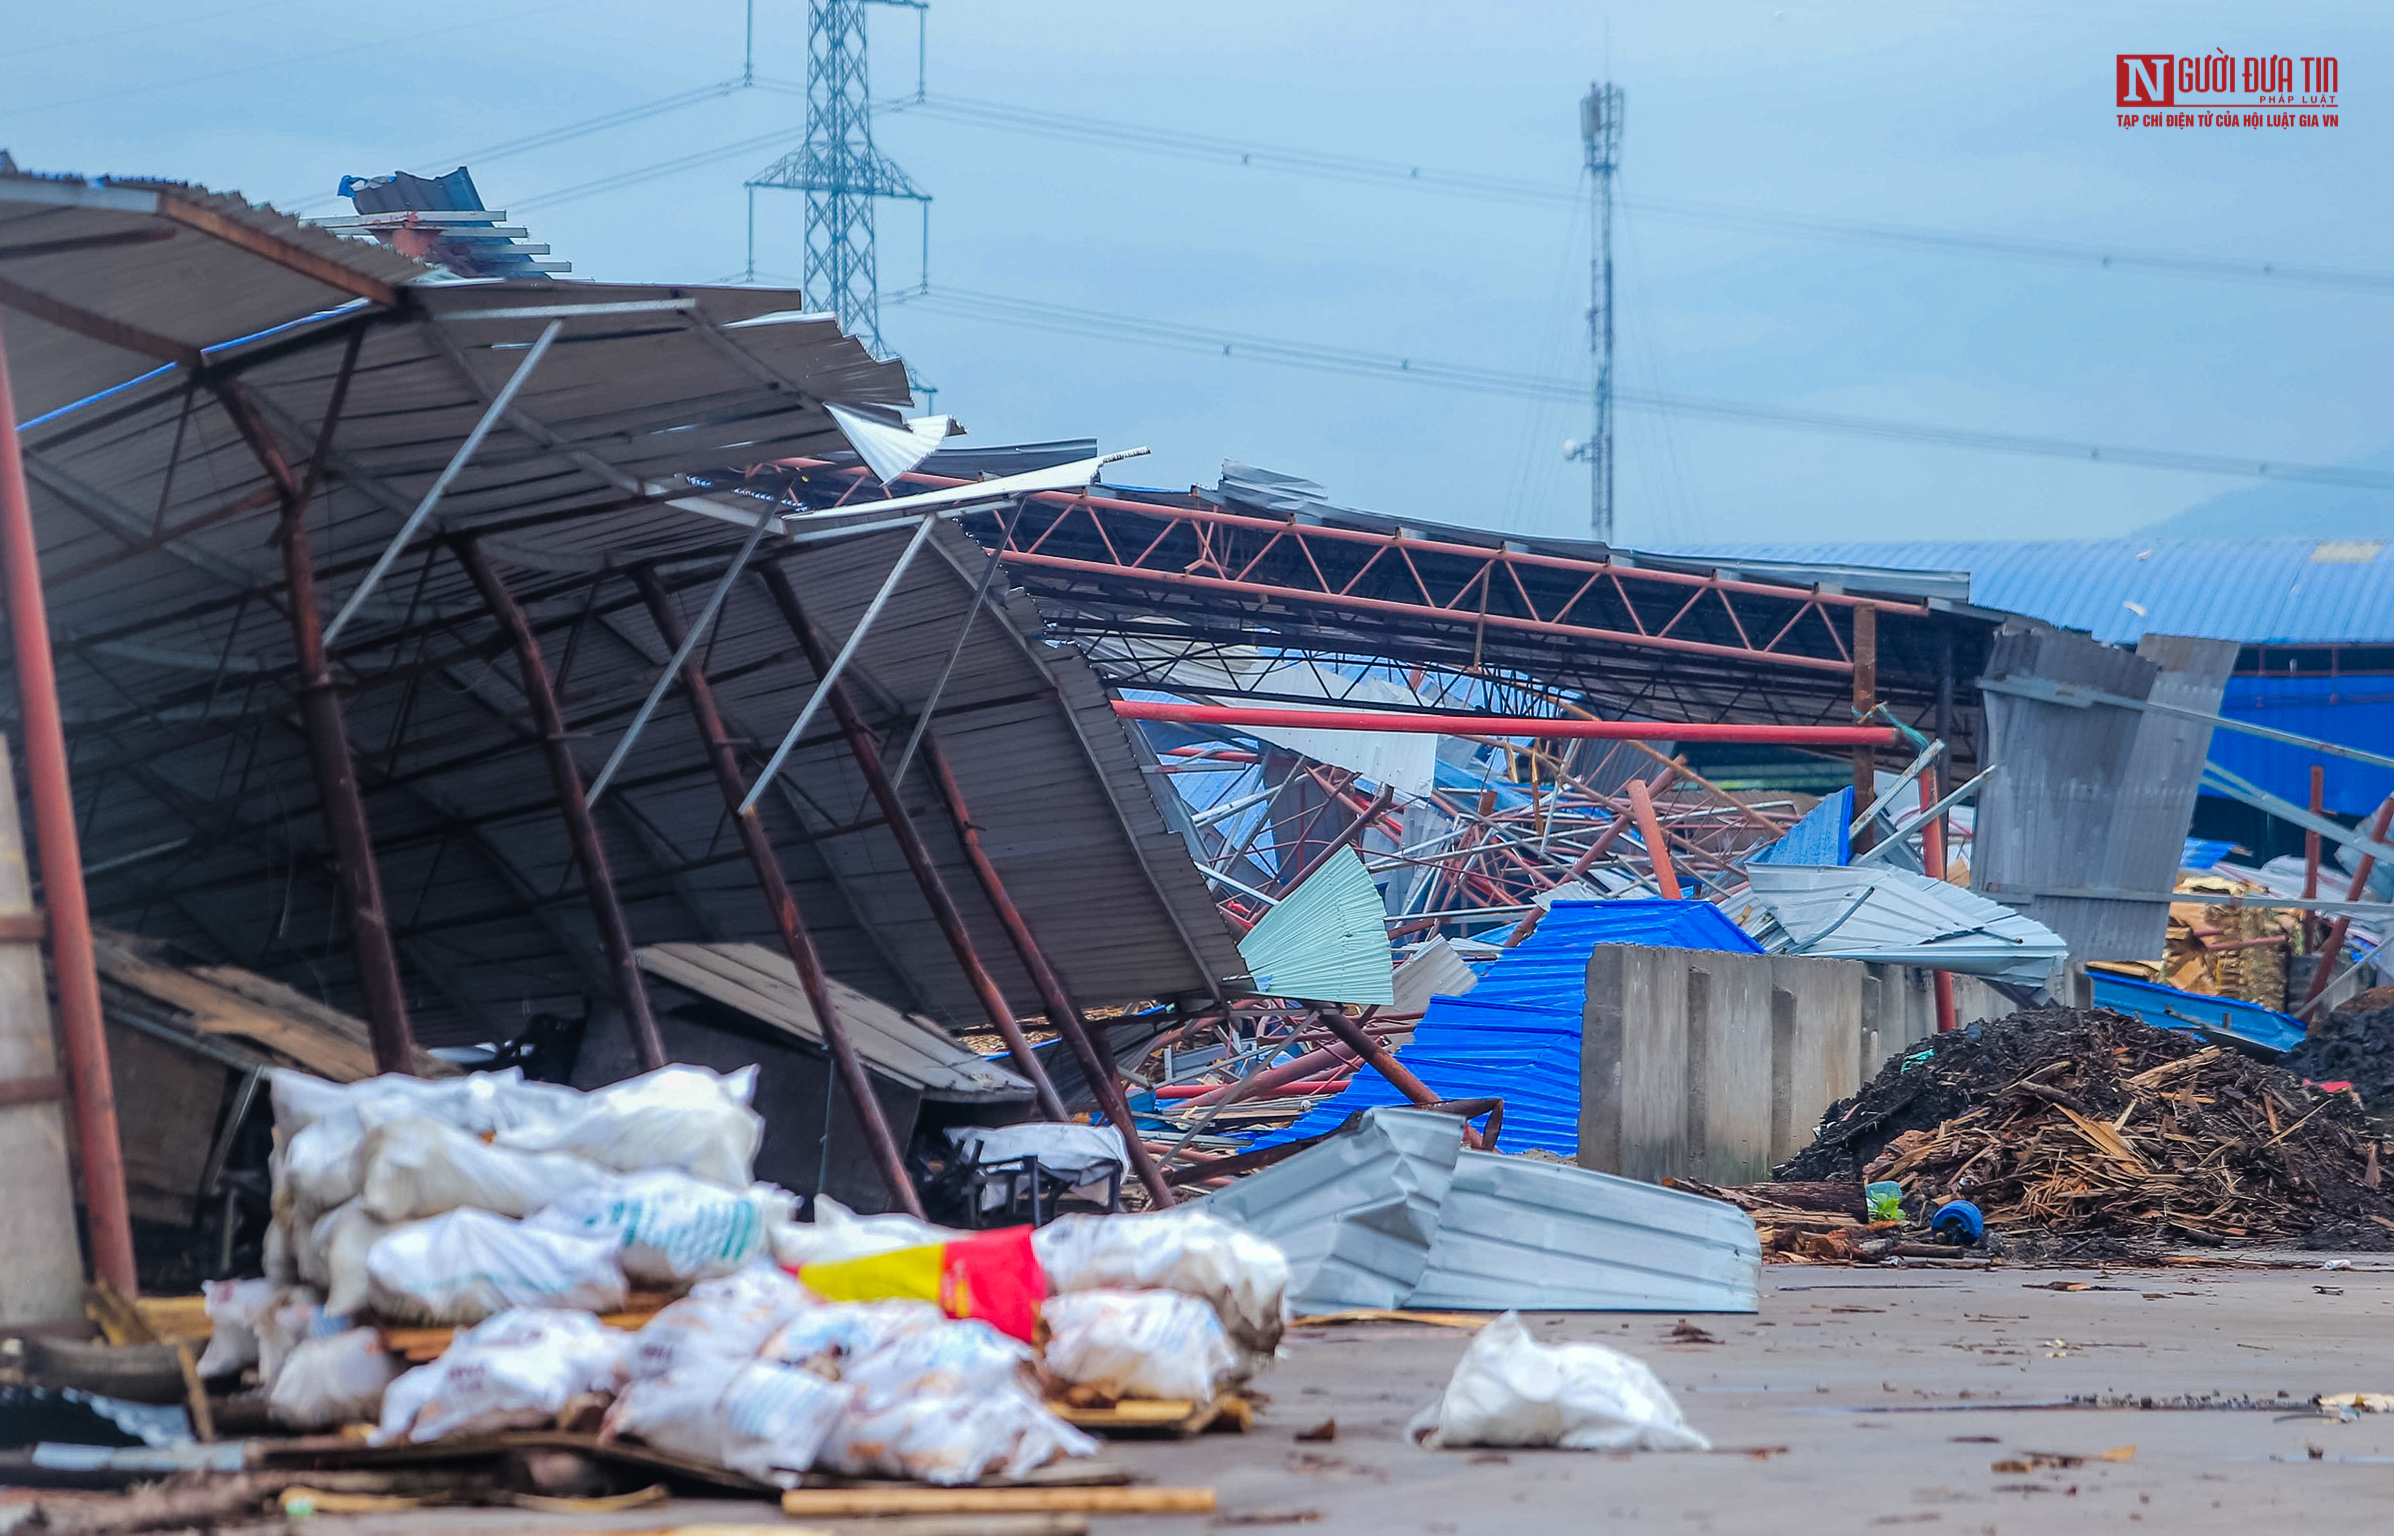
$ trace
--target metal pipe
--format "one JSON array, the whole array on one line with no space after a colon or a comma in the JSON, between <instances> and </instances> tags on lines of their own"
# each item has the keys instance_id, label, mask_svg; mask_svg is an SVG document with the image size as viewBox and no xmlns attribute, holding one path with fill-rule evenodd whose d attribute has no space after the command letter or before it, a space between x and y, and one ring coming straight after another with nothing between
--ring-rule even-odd
<instances>
[{"instance_id":1,"label":"metal pipe","mask_svg":"<svg viewBox=\"0 0 2394 1536\"><path fill-rule=\"evenodd\" d=\"M1207 705L1153 701L1116 700L1111 707L1120 718L1192 724L1280 726L1289 729L1325 729L1414 734L1507 735L1597 739L1792 745L1810 747L1861 747L1894 744L1899 735L1892 727L1736 724L1399 713L1336 709L1280 709L1267 706Z\"/></svg>"},{"instance_id":2,"label":"metal pipe","mask_svg":"<svg viewBox=\"0 0 2394 1536\"><path fill-rule=\"evenodd\" d=\"M1043 1113L1052 1121L1065 1122L1070 1118L991 973L980 958L960 910L946 886L911 815L887 775L877 743L843 681L835 678L818 687L827 696L852 755L923 897L992 1028L1004 1039L1014 1060L1033 1087ZM818 673L828 666L829 647L823 635L803 610L784 570L770 563L759 572L775 604Z\"/></svg>"},{"instance_id":3,"label":"metal pipe","mask_svg":"<svg viewBox=\"0 0 2394 1536\"><path fill-rule=\"evenodd\" d=\"M1632 811L1661 895L1665 900L1677 901L1684 898L1654 806L1645 781L1632 779L1627 785Z\"/></svg>"},{"instance_id":4,"label":"metal pipe","mask_svg":"<svg viewBox=\"0 0 2394 1536\"><path fill-rule=\"evenodd\" d=\"M916 531L836 657L818 669L818 684L738 809L749 813L784 763L819 707L826 701L913 559L937 523L936 516L926 515L916 527Z\"/></svg>"},{"instance_id":5,"label":"metal pipe","mask_svg":"<svg viewBox=\"0 0 2394 1536\"><path fill-rule=\"evenodd\" d=\"M329 646L340 634L415 535L535 369L563 326L563 319L552 319L416 506L324 632L324 643Z\"/></svg>"},{"instance_id":6,"label":"metal pipe","mask_svg":"<svg viewBox=\"0 0 2394 1536\"><path fill-rule=\"evenodd\" d=\"M2318 830L2305 831L2304 864L2305 868L2304 899L2315 899L2319 892L2322 840ZM2309 770L2309 809L2313 817L2320 817L2324 811L2324 766L2314 763ZM2319 918L2306 911L2299 920L2308 946L2315 954L2321 936ZM2323 962L2314 967L2315 974L2325 971L2327 965Z\"/></svg>"},{"instance_id":7,"label":"metal pipe","mask_svg":"<svg viewBox=\"0 0 2394 1536\"><path fill-rule=\"evenodd\" d=\"M657 1070L669 1060L648 1000L630 930L613 883L602 840L583 789L580 770L571 753L566 725L531 623L472 538L460 538L451 544L490 613L498 622L516 658L525 697L541 739L544 755L575 860L580 864L585 890L634 1050L644 1070Z\"/></svg>"},{"instance_id":8,"label":"metal pipe","mask_svg":"<svg viewBox=\"0 0 2394 1536\"><path fill-rule=\"evenodd\" d=\"M875 1160L894 1200L910 1215L925 1214L883 1110L839 1014L826 973L759 816L738 810L745 787L736 752L703 669L695 657L687 658L682 671L686 695L713 774L833 1062L837 1079L846 1084ZM651 570L643 565L631 572L661 635L673 644L682 624L668 594ZM829 1137L829 1107L827 1103L824 1135Z\"/></svg>"},{"instance_id":9,"label":"metal pipe","mask_svg":"<svg viewBox=\"0 0 2394 1536\"><path fill-rule=\"evenodd\" d=\"M587 798L593 805L601 798L624 760L639 737L676 674L682 672L692 649L712 624L733 585L765 533L780 522L777 516L769 511L760 513L754 528L714 588L695 625L689 627L675 643L672 654L589 789Z\"/></svg>"},{"instance_id":10,"label":"metal pipe","mask_svg":"<svg viewBox=\"0 0 2394 1536\"><path fill-rule=\"evenodd\" d=\"M2351 925L2351 914L2345 913L2336 917L2318 950L2321 959L2314 969L2309 989L2297 1014L2309 1013L2329 987L2330 968L2341 953ZM2365 853L2361 856L2348 885L2345 900L2356 903L2364 896L2376 864L2375 855ZM2382 844L2394 819L2394 796L2389 796L2380 806L2371 824L2370 840Z\"/></svg>"},{"instance_id":11,"label":"metal pipe","mask_svg":"<svg viewBox=\"0 0 2394 1536\"><path fill-rule=\"evenodd\" d=\"M4 565L12 650L57 997L60 1034L72 1087L71 1104L95 1276L128 1296L138 1292L121 1149L67 758L28 486L25 477L4 343L0 343L0 565Z\"/></svg>"},{"instance_id":12,"label":"metal pipe","mask_svg":"<svg viewBox=\"0 0 2394 1536\"><path fill-rule=\"evenodd\" d=\"M1947 875L1945 821L1941 814L1930 818L1922 830L1922 847L1924 871L1930 879L1943 880ZM1953 977L1947 970L1932 971L1932 988L1936 1011L1936 1028L1939 1033L1953 1032L1958 1026ZM1919 775L1919 796L1924 812L1936 805L1938 775L1933 767L1928 767Z\"/></svg>"},{"instance_id":13,"label":"metal pipe","mask_svg":"<svg viewBox=\"0 0 2394 1536\"><path fill-rule=\"evenodd\" d=\"M977 880L1040 995L1051 1022L1064 1037L1106 1116L1120 1129L1138 1177L1160 1209L1176 1203L1169 1183L1141 1140L1119 1081L1118 1065L1087 1024L1005 886L983 843L951 768L935 735L925 736L922 750Z\"/></svg>"},{"instance_id":14,"label":"metal pipe","mask_svg":"<svg viewBox=\"0 0 2394 1536\"><path fill-rule=\"evenodd\" d=\"M1441 1097L1401 1063L1390 1049L1346 1016L1343 1010L1335 1007L1321 1007L1314 1010L1317 1018L1345 1045L1416 1105L1425 1107L1442 1102ZM1464 1129L1466 1145L1477 1145L1479 1141L1467 1123Z\"/></svg>"},{"instance_id":15,"label":"metal pipe","mask_svg":"<svg viewBox=\"0 0 2394 1536\"><path fill-rule=\"evenodd\" d=\"M343 895L377 1069L386 1073L413 1073L416 1048L368 823L320 616L306 518L317 474L302 478L289 466L264 417L237 379L218 388L218 397L250 449L276 485L283 507L279 535L296 655L302 724L338 883ZM320 431L317 460L320 464L342 407L357 347L353 340Z\"/></svg>"},{"instance_id":16,"label":"metal pipe","mask_svg":"<svg viewBox=\"0 0 2394 1536\"><path fill-rule=\"evenodd\" d=\"M1861 606L1854 611L1852 623L1852 709L1857 722L1865 721L1877 706L1877 670L1876 609ZM1856 743L1852 755L1853 806L1857 811L1875 802L1875 757L1866 744ZM1851 835L1851 847L1856 854L1867 850L1874 840L1873 830L1866 822Z\"/></svg>"},{"instance_id":17,"label":"metal pipe","mask_svg":"<svg viewBox=\"0 0 2394 1536\"><path fill-rule=\"evenodd\" d=\"M1284 891L1292 892L1307 881L1338 853L1357 841L1378 822L1379 817L1392 805L1395 797L1394 790L1384 786L1371 803L1356 814L1346 827L1323 845L1315 854L1284 886Z\"/></svg>"}]
</instances>

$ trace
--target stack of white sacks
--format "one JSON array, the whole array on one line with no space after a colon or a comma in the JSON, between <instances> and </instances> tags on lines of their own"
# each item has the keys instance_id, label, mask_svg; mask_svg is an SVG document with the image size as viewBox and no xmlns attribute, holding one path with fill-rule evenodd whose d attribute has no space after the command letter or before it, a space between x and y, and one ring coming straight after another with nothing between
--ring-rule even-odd
<instances>
[{"instance_id":1,"label":"stack of white sacks","mask_svg":"<svg viewBox=\"0 0 2394 1536\"><path fill-rule=\"evenodd\" d=\"M808 1469L953 1483L1024 1472L1095 1446L1043 1406L1047 1390L1077 1384L1111 1397L1212 1398L1272 1357L1285 1319L1286 1262L1272 1245L1196 1213L1061 1218L1033 1238L1049 1289L1037 1349L976 1320L954 1320L926 1301L824 1302L792 1270L945 1241L956 1234L903 1216L854 1217L824 1198L815 1223L793 1223L794 1197L750 1176L763 1122L749 1104L755 1074L675 1065L589 1094L505 1072L435 1080L388 1076L340 1086L292 1072L275 1074L274 1216L263 1279L211 1285L212 1338L202 1373L222 1377L253 1365L277 1421L305 1431L376 1420L381 1444L552 1425L569 1405L607 1400L603 1435L627 1437L789 1487ZM441 1359L410 1371L386 1351L377 1325L465 1324ZM634 1287L683 1293L634 1333L604 1325Z\"/></svg>"}]
</instances>

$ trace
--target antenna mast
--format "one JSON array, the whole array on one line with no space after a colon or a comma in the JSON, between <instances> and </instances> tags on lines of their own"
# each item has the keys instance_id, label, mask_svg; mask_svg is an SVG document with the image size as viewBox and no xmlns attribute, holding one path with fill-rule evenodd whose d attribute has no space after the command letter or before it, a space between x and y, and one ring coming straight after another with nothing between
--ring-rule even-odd
<instances>
[{"instance_id":1,"label":"antenna mast","mask_svg":"<svg viewBox=\"0 0 2394 1536\"><path fill-rule=\"evenodd\" d=\"M1590 462L1591 534L1596 541L1610 545L1615 535L1615 450L1612 419L1614 320L1612 242L1613 183L1620 152L1623 93L1615 84L1593 84L1581 105L1585 168L1588 176L1592 246L1591 293L1588 316L1592 364L1591 435L1574 454Z\"/></svg>"}]
</instances>

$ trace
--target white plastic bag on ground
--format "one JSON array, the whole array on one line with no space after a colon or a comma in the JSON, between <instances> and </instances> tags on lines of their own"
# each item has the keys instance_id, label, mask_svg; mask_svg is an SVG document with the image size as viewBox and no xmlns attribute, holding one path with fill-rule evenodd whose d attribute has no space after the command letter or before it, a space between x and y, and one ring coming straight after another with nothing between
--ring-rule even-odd
<instances>
[{"instance_id":1,"label":"white plastic bag on ground","mask_svg":"<svg viewBox=\"0 0 2394 1536\"><path fill-rule=\"evenodd\" d=\"M1020 1479L1060 1458L1095 1454L1098 1442L1059 1419L1028 1392L1013 1388L973 1397L914 1397L873 1409L852 1408L825 1443L817 1461L821 1467L847 1476L907 1478L943 1485L967 1484L993 1473Z\"/></svg>"},{"instance_id":2,"label":"white plastic bag on ground","mask_svg":"<svg viewBox=\"0 0 2394 1536\"><path fill-rule=\"evenodd\" d=\"M908 1248L941 1244L964 1234L897 1212L860 1218L835 1199L821 1193L814 1196L812 1221L778 1225L773 1232L773 1246L778 1263L790 1268L864 1258Z\"/></svg>"},{"instance_id":3,"label":"white plastic bag on ground","mask_svg":"<svg viewBox=\"0 0 2394 1536\"><path fill-rule=\"evenodd\" d=\"M728 1369L709 1362L634 1382L624 1389L607 1416L603 1437L630 1436L660 1450L699 1458L784 1488L795 1487L841 1422L849 1391L810 1372L769 1362L751 1361Z\"/></svg>"},{"instance_id":4,"label":"white plastic bag on ground","mask_svg":"<svg viewBox=\"0 0 2394 1536\"><path fill-rule=\"evenodd\" d=\"M351 1200L319 1219L311 1233L308 1247L325 1291L325 1310L339 1317L365 1312L371 1296L366 1261L373 1247L392 1227L369 1214L361 1201Z\"/></svg>"},{"instance_id":5,"label":"white plastic bag on ground","mask_svg":"<svg viewBox=\"0 0 2394 1536\"><path fill-rule=\"evenodd\" d=\"M1288 1318L1289 1265L1277 1245L1197 1210L1147 1213L1063 1216L1033 1234L1033 1246L1055 1295L1088 1290L1170 1290L1204 1299L1212 1304L1233 1343L1267 1358L1276 1348Z\"/></svg>"},{"instance_id":6,"label":"white plastic bag on ground","mask_svg":"<svg viewBox=\"0 0 2394 1536\"><path fill-rule=\"evenodd\" d=\"M771 1251L773 1226L788 1222L795 1198L774 1186L760 1183L744 1191L729 1190L675 1170L661 1169L618 1176L567 1195L530 1216L536 1225L614 1239L626 1274L635 1280L663 1287L731 1274Z\"/></svg>"},{"instance_id":7,"label":"white plastic bag on ground","mask_svg":"<svg viewBox=\"0 0 2394 1536\"><path fill-rule=\"evenodd\" d=\"M270 1164L276 1208L292 1212L301 1230L325 1211L359 1194L360 1144L369 1131L388 1122L414 1118L430 1119L479 1137L503 1133L535 1139L578 1114L584 1097L567 1086L524 1081L519 1068L430 1080L390 1074L340 1086L284 1070L272 1073L278 1145Z\"/></svg>"},{"instance_id":8,"label":"white plastic bag on ground","mask_svg":"<svg viewBox=\"0 0 2394 1536\"><path fill-rule=\"evenodd\" d=\"M306 1285L279 1286L259 1318L255 1329L258 1341L258 1366L260 1387L270 1392L289 1356L302 1344L341 1333L350 1327L348 1318L326 1313L321 1293Z\"/></svg>"},{"instance_id":9,"label":"white plastic bag on ground","mask_svg":"<svg viewBox=\"0 0 2394 1536\"><path fill-rule=\"evenodd\" d=\"M379 1332L373 1328L357 1328L300 1344L282 1364L266 1402L274 1421L288 1428L317 1431L378 1417L386 1389L400 1373L400 1363L383 1348Z\"/></svg>"},{"instance_id":10,"label":"white plastic bag on ground","mask_svg":"<svg viewBox=\"0 0 2394 1536\"><path fill-rule=\"evenodd\" d=\"M1212 1305L1201 1298L1165 1290L1143 1291L1092 1290L1051 1297L1042 1306L1042 1317L1051 1333L1043 1355L1048 1372L1062 1381L1092 1387L1113 1396L1210 1402L1241 1373L1247 1359L1231 1344Z\"/></svg>"},{"instance_id":11,"label":"white plastic bag on ground","mask_svg":"<svg viewBox=\"0 0 2394 1536\"><path fill-rule=\"evenodd\" d=\"M863 1303L824 1303L801 1312L771 1337L758 1357L809 1369L830 1379L840 1379L849 1361L864 1358L901 1338L942 1328L948 1321L937 1305L921 1300L897 1299Z\"/></svg>"},{"instance_id":12,"label":"white plastic bag on ground","mask_svg":"<svg viewBox=\"0 0 2394 1536\"><path fill-rule=\"evenodd\" d=\"M627 1287L611 1242L540 1228L478 1210L461 1209L395 1228L373 1245L366 1260L374 1313L395 1321L469 1324L517 1307L556 1307L600 1313L620 1310L627 1299Z\"/></svg>"},{"instance_id":13,"label":"white plastic bag on ground","mask_svg":"<svg viewBox=\"0 0 2394 1536\"><path fill-rule=\"evenodd\" d=\"M493 1316L456 1337L441 1358L398 1377L385 1394L375 1443L427 1442L451 1436L550 1426L569 1401L580 1394L612 1390L628 1334L605 1327L590 1313L549 1309L518 1309Z\"/></svg>"},{"instance_id":14,"label":"white plastic bag on ground","mask_svg":"<svg viewBox=\"0 0 2394 1536\"><path fill-rule=\"evenodd\" d=\"M783 1325L817 1303L801 1284L775 1267L760 1263L723 1278L701 1282L686 1296L664 1307L636 1333L620 1367L624 1380L633 1381L679 1372L712 1369L719 1380L734 1366L756 1357L760 1349Z\"/></svg>"},{"instance_id":15,"label":"white plastic bag on ground","mask_svg":"<svg viewBox=\"0 0 2394 1536\"><path fill-rule=\"evenodd\" d=\"M570 1151L619 1172L671 1167L732 1190L745 1189L752 1181L751 1166L762 1136L763 1120L750 1106L757 1069L751 1066L726 1075L693 1065L672 1065L583 1095L574 1113L550 1124L500 1129L499 1144L536 1151Z\"/></svg>"},{"instance_id":16,"label":"white plastic bag on ground","mask_svg":"<svg viewBox=\"0 0 2394 1536\"><path fill-rule=\"evenodd\" d=\"M263 1242L261 1267L265 1278L278 1287L299 1283L290 1219L279 1211L271 1217Z\"/></svg>"},{"instance_id":17,"label":"white plastic bag on ground","mask_svg":"<svg viewBox=\"0 0 2394 1536\"><path fill-rule=\"evenodd\" d=\"M210 1340L196 1365L202 1378L214 1379L234 1375L259 1361L259 1342L256 1330L279 1288L272 1279L214 1280L204 1285L204 1307L211 1324Z\"/></svg>"},{"instance_id":18,"label":"white plastic bag on ground","mask_svg":"<svg viewBox=\"0 0 2394 1536\"><path fill-rule=\"evenodd\" d=\"M1515 1312L1508 1311L1483 1328L1468 1347L1440 1399L1422 1410L1408 1425L1408 1434L1428 1449L1465 1446L1553 1447L1587 1449L1709 1450L1709 1440L1689 1427L1667 1390L1643 1362L1592 1342L1543 1346L1531 1337Z\"/></svg>"},{"instance_id":19,"label":"white plastic bag on ground","mask_svg":"<svg viewBox=\"0 0 2394 1536\"><path fill-rule=\"evenodd\" d=\"M388 1224L434 1216L462 1206L516 1218L605 1184L609 1173L586 1159L563 1152L533 1153L486 1143L473 1134L430 1118L412 1116L383 1123L367 1131L359 1146L359 1197L369 1214Z\"/></svg>"}]
</instances>

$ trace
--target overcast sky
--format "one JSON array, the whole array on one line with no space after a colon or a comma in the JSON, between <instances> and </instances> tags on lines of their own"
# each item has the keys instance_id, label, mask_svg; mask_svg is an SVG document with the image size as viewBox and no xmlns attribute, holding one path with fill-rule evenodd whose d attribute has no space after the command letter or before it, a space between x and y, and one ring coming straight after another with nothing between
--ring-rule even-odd
<instances>
[{"instance_id":1,"label":"overcast sky","mask_svg":"<svg viewBox=\"0 0 2394 1536\"><path fill-rule=\"evenodd\" d=\"M928 15L928 87L937 96L1570 187L1579 172L1577 100L1599 76L1627 92L1620 193L1821 219L2394 274L2384 168L2394 147L2394 9L2332 4L1569 4L1530 0L1157 4L936 0ZM322 216L340 175L471 166L490 206L513 208L584 277L713 282L743 270L745 179L800 139L801 100L750 89L534 151L483 153L516 139L740 75L740 0L420 0L406 8L285 0L86 0L12 14L0 60L0 142L30 169L186 178ZM2078 441L2323 464L2394 463L2383 367L2394 332L2394 291L2157 275L1701 224L1633 209L1618 225L1619 377L1623 389ZM880 145L931 195L933 287L1502 371L1584 379L1588 233L1582 211L1284 174L886 112ZM1086 436L1156 451L1117 480L1210 485L1225 457L1308 476L1345 504L1540 535L1586 530L1586 472L1562 457L1586 410L1028 328L920 305L890 304L883 329L979 443ZM1620 541L1650 547L1745 538L2062 537L2128 533L2252 481L1973 451L1623 410ZM2337 56L2343 125L2329 131L2121 131L2111 96L2114 53ZM2292 528L2332 501L2338 517L2394 524L2394 496L2293 489L2227 503L2237 521ZM757 73L804 79L804 4L759 0ZM875 8L875 94L910 95L916 78L913 13ZM799 199L763 193L758 267L796 283ZM913 208L883 210L883 293L913 284L920 246ZM591 182L686 158L688 169L550 201Z\"/></svg>"}]
</instances>

